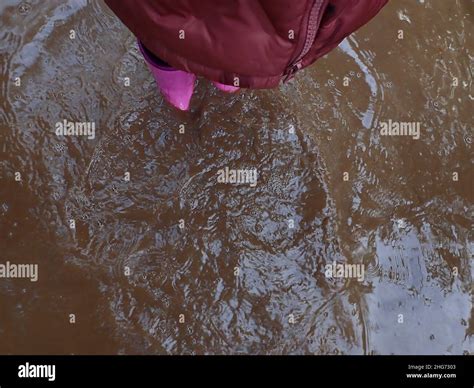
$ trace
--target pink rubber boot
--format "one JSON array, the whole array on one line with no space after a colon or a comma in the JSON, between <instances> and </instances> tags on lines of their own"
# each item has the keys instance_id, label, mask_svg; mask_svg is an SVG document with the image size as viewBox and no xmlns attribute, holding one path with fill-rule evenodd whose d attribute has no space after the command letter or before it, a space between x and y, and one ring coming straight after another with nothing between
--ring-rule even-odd
<instances>
[{"instance_id":1,"label":"pink rubber boot","mask_svg":"<svg viewBox=\"0 0 474 388\"><path fill-rule=\"evenodd\" d=\"M229 93L234 93L241 89L240 88L235 86L227 85L214 81L213 80L213 84L220 90Z\"/></svg>"},{"instance_id":2,"label":"pink rubber boot","mask_svg":"<svg viewBox=\"0 0 474 388\"><path fill-rule=\"evenodd\" d=\"M173 68L157 62L158 58L153 58L146 48L138 40L138 44L141 52L144 57L149 68L153 75L158 87L167 102L177 108L184 111L188 110L193 92L196 78L194 74L179 70Z\"/></svg>"}]
</instances>

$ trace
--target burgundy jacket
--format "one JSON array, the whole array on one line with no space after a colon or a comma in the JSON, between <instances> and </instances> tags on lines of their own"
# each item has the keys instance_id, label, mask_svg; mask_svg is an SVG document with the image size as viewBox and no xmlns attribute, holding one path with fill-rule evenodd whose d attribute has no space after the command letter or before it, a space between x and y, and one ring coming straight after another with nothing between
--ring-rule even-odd
<instances>
[{"instance_id":1,"label":"burgundy jacket","mask_svg":"<svg viewBox=\"0 0 474 388\"><path fill-rule=\"evenodd\" d=\"M277 86L281 80L290 79L296 71L307 66L337 46L341 41L376 15L389 0L104 0L107 4L151 52L174 67L223 83L242 87L269 88Z\"/></svg>"}]
</instances>

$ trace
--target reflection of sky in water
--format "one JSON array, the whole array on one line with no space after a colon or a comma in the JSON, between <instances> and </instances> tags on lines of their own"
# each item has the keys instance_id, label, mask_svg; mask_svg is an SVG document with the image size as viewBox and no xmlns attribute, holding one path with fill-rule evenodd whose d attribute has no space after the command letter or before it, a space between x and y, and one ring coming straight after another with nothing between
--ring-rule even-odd
<instances>
[{"instance_id":1,"label":"reflection of sky in water","mask_svg":"<svg viewBox=\"0 0 474 388\"><path fill-rule=\"evenodd\" d=\"M382 354L422 354L426 353L459 354L470 347L469 338L464 337L464 328L467 324L471 307L470 297L459 289L460 282L454 278L451 292L439 285L427 268L431 264L446 265L435 250L432 240L432 233L428 224L424 223L420 234L409 225L399 229L395 223L388 241L383 239L377 234L375 241L378 266L380 274L370 279L373 285L372 291L365 296L369 313L368 320L369 350ZM403 323L398 322L399 314L403 314ZM426 346L426 341L433 341L431 348ZM419 336L413 336L413 332L418 332ZM457 336L458 340L453 342Z\"/></svg>"},{"instance_id":2,"label":"reflection of sky in water","mask_svg":"<svg viewBox=\"0 0 474 388\"><path fill-rule=\"evenodd\" d=\"M55 24L58 22L64 22L81 9L88 5L86 0L78 0L67 4L68 6L54 8L52 14L47 16L48 20L48 23L42 25L31 41L22 46L21 50L15 55L13 63L17 66L16 71L16 76L20 76L30 67L34 64L43 48L45 42L55 29ZM14 5L18 1L14 1L9 5ZM2 6L0 6L0 12L2 12Z\"/></svg>"},{"instance_id":3,"label":"reflection of sky in water","mask_svg":"<svg viewBox=\"0 0 474 388\"><path fill-rule=\"evenodd\" d=\"M374 110L374 101L377 96L378 92L377 82L364 62L360 59L359 54L362 51L356 52L351 45L351 42L357 49L358 45L354 37L350 36L350 37L342 41L339 47L342 51L354 59L355 62L364 74L364 78L371 91L371 96L369 105L361 120L363 125L367 129L371 129L373 124L375 111Z\"/></svg>"}]
</instances>

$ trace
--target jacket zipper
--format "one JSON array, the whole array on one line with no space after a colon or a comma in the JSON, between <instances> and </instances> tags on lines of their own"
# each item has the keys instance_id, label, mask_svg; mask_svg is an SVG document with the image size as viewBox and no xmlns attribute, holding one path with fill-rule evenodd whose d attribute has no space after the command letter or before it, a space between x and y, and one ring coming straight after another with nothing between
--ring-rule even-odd
<instances>
[{"instance_id":1,"label":"jacket zipper","mask_svg":"<svg viewBox=\"0 0 474 388\"><path fill-rule=\"evenodd\" d=\"M315 0L310 12L305 41L303 48L298 56L287 68L285 72L285 77L283 78L283 82L287 82L289 80L294 76L296 72L302 68L302 60L310 50L313 44L316 37L320 16L320 12L321 6L324 0Z\"/></svg>"}]
</instances>

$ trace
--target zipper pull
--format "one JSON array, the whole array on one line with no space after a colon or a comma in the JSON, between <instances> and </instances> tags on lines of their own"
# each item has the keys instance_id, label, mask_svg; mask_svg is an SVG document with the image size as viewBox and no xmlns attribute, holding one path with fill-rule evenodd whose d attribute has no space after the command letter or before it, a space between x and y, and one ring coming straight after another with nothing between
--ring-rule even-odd
<instances>
[{"instance_id":1,"label":"zipper pull","mask_svg":"<svg viewBox=\"0 0 474 388\"><path fill-rule=\"evenodd\" d=\"M285 83L293 78L296 72L300 70L302 67L302 61L300 60L290 67L289 71L288 71L283 79L283 83Z\"/></svg>"}]
</instances>

